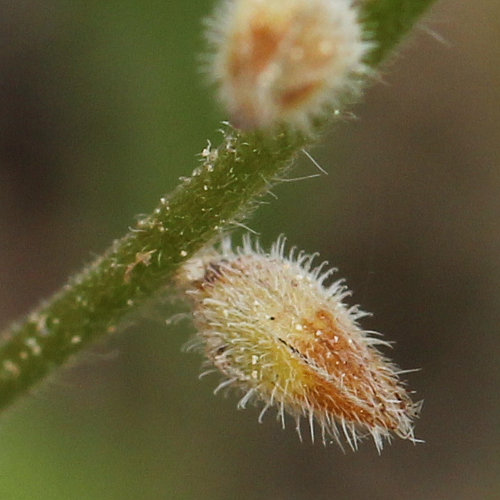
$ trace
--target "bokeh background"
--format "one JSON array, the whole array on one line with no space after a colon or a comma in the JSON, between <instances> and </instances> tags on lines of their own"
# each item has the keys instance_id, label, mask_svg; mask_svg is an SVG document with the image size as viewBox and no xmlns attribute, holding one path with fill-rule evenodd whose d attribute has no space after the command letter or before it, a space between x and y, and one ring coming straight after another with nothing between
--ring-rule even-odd
<instances>
[{"instance_id":1,"label":"bokeh background","mask_svg":"<svg viewBox=\"0 0 500 500\"><path fill-rule=\"evenodd\" d=\"M312 153L330 175L277 187L279 199L260 209L249 223L268 244L282 231L298 247L317 252L337 267L354 292L354 301L376 314L364 323L397 343L392 356L403 368L423 368L407 377L425 403L416 431L426 445L397 441L379 456L369 441L356 454L297 440L292 424L283 432L270 413L259 426L257 409L235 410L237 398L211 395L218 377L197 380L201 358L180 351L192 331L189 321L167 327L163 321L176 312L169 303L141 315L121 333L85 356L2 417L0 424L0 499L277 499L491 499L500 497L499 371L500 323L500 5L497 0L474 2L443 0L437 5L354 111L355 116L339 124ZM198 55L204 50L199 21L212 9L213 1L55 0L0 0L0 330L56 290L66 278L127 230L137 214L147 212L197 164L196 156L209 140L219 142L218 124L224 117L198 72ZM316 172L313 165L304 158L295 171L302 176Z\"/></svg>"}]
</instances>

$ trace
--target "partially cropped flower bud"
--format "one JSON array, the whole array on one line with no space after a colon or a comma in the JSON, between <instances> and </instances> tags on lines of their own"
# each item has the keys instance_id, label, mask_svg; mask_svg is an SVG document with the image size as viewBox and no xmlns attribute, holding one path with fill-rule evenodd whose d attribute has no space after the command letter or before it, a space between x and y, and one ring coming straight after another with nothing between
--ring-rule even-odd
<instances>
[{"instance_id":1,"label":"partially cropped flower bud","mask_svg":"<svg viewBox=\"0 0 500 500\"><path fill-rule=\"evenodd\" d=\"M375 346L387 343L362 330L356 321L365 314L356 307L347 307L343 301L348 292L340 281L324 286L333 270L324 271L324 265L313 267L314 255L292 252L284 254L284 239L279 239L268 254L246 237L242 248L233 251L229 240L225 240L220 251L213 249L188 261L178 276L178 281L194 305L194 319L198 332L193 345L201 347L208 359L226 377L219 387L235 387L244 393L238 407L244 407L248 401L261 401L264 405L260 419L269 407L276 406L284 426L286 411L295 419L299 433L301 416L308 420L312 437L314 437L314 420L319 425L323 441L332 438L339 442L341 433L354 450L359 439L371 434L378 450L382 449L384 438L389 439L392 434L414 441L413 421L418 415L419 405L413 402L398 375L398 369L381 354Z\"/></svg>"},{"instance_id":2,"label":"partially cropped flower bud","mask_svg":"<svg viewBox=\"0 0 500 500\"><path fill-rule=\"evenodd\" d=\"M214 49L207 70L218 86L220 99L227 108L235 125L245 129L269 127L279 122L284 122L301 129L307 129L312 118L327 111L330 104L336 104L340 92L356 86L352 75L365 72L362 60L369 46L363 39L362 29L350 0L226 0L209 22L208 38Z\"/></svg>"}]
</instances>

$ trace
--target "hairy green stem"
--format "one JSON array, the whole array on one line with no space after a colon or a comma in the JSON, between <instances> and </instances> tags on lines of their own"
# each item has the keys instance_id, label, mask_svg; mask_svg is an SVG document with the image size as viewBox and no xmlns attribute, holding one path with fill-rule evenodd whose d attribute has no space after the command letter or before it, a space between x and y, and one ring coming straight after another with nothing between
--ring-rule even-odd
<instances>
[{"instance_id":1,"label":"hairy green stem","mask_svg":"<svg viewBox=\"0 0 500 500\"><path fill-rule=\"evenodd\" d=\"M0 407L4 407L53 371L72 355L94 340L114 331L117 325L126 314L134 310L164 287L181 264L225 229L249 213L255 205L258 197L266 193L291 164L296 154L314 140L304 135L282 130L273 135L262 133L242 133L227 126L223 142L217 149L205 149L203 161L190 178L185 179L172 194L163 199L151 215L139 221L124 238L116 241L106 253L90 266L74 277L56 294L19 324L15 324L3 333L0 349ZM367 0L362 6L362 21L375 46L367 61L372 66L378 65L414 23L418 17L434 0Z\"/></svg>"}]
</instances>

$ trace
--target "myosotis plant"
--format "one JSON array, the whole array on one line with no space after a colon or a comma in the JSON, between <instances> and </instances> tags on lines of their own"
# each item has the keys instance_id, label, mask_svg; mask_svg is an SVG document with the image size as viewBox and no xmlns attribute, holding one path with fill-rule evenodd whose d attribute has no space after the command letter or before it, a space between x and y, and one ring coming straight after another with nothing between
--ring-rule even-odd
<instances>
[{"instance_id":1,"label":"myosotis plant","mask_svg":"<svg viewBox=\"0 0 500 500\"><path fill-rule=\"evenodd\" d=\"M198 312L198 326L209 324L198 307L208 281L211 286L223 277L220 264L206 259L199 252L250 214L272 185L284 177L298 152L316 142L336 109L360 88L417 20L433 0L366 0L353 3L348 0L238 0L229 2L209 22L210 38L214 52L208 60L208 68L233 123L224 125L222 143L217 147L203 149L201 164L171 193L163 198L152 214L139 220L122 239L115 241L105 253L19 323L15 323L3 333L0 348L0 406L5 407L55 370L69 358L97 339L113 333L125 316L150 300L173 281L182 287L203 292L191 294ZM232 367L226 340L220 346L208 337L208 354L216 366L247 392L262 389L257 398L271 404L276 403L296 417L304 415L319 422L322 430L336 437L335 421L343 426L346 437L355 443L360 429L371 433L380 449L382 437L393 431L402 437L413 438L411 420L417 413L391 365L374 349L375 339L366 337L357 326L355 313L342 308L342 316L355 337L356 350L349 351L360 367L369 366L371 380L359 384L356 380L361 371L349 371L351 403L315 389L307 394L308 380L320 371L327 382L342 376L326 358L328 353L315 351L326 364L321 368L300 335L292 343L281 336L276 349L265 356L276 356L284 363L277 371L290 379L289 370L296 365L305 384L295 383L290 391L273 390L273 372L265 371L263 384L246 384L234 375L236 367L252 380L255 352L241 356ZM319 317L315 308L312 335L318 338L338 320L329 312ZM322 345L323 351L337 338L347 345L352 338L332 327L328 333L330 340ZM382 394L391 404L391 415L374 409ZM202 273L188 281L186 272L201 258ZM338 290L328 294L318 291L325 303L339 294ZM242 266L230 265L226 268L232 275Z\"/></svg>"}]
</instances>

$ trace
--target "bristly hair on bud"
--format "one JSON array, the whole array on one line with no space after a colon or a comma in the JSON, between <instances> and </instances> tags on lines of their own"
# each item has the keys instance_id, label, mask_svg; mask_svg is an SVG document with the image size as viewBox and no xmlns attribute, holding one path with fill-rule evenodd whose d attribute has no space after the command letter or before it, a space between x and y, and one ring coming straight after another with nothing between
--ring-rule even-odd
<instances>
[{"instance_id":1,"label":"bristly hair on bud","mask_svg":"<svg viewBox=\"0 0 500 500\"><path fill-rule=\"evenodd\" d=\"M352 92L359 87L359 76L367 72L363 59L371 45L366 41L351 0L224 0L215 13L207 22L207 37L213 53L207 60L206 71L218 87L220 99L227 109L234 125L243 129L268 128L280 123L285 123L298 129L308 131L313 118L332 110L341 94L347 90Z\"/></svg>"},{"instance_id":2,"label":"bristly hair on bud","mask_svg":"<svg viewBox=\"0 0 500 500\"><path fill-rule=\"evenodd\" d=\"M356 307L348 307L343 301L349 293L341 280L325 285L334 270L325 270L326 262L316 267L313 263L316 256L293 250L285 254L285 239L280 237L268 253L246 235L240 248L233 249L229 238L224 239L219 248L211 248L190 259L177 276L177 281L193 305L194 322L198 331L190 346L204 351L211 369L215 366L225 377L214 392L229 386L244 392L237 406L243 408L250 402L263 402L259 422L270 407L276 406L279 420L285 425L285 411L294 418L299 436L301 417L307 418L313 442L316 421L324 444L331 439L341 444L342 433L351 448L356 450L359 439L371 435L378 450L394 435L415 442L412 423L419 413L420 403L414 403L399 376L402 372L375 347L389 344L361 328L357 322L365 314Z\"/></svg>"}]
</instances>

